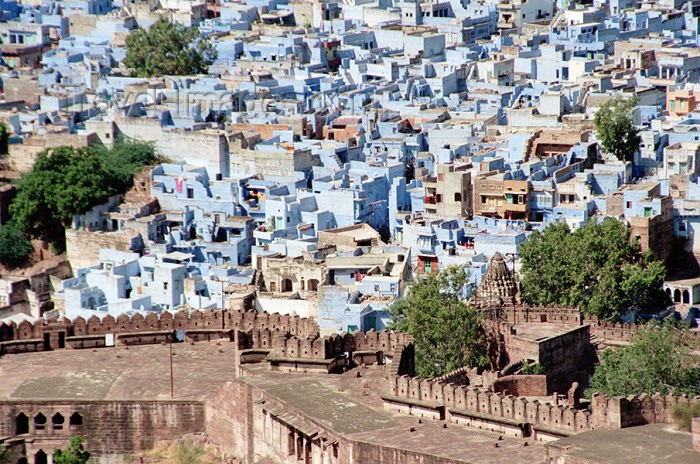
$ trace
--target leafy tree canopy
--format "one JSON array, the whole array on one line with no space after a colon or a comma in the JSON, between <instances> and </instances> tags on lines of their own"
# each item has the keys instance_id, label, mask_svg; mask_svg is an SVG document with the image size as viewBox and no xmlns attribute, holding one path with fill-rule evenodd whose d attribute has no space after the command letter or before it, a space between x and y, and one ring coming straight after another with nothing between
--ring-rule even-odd
<instances>
[{"instance_id":1,"label":"leafy tree canopy","mask_svg":"<svg viewBox=\"0 0 700 464\"><path fill-rule=\"evenodd\" d=\"M629 230L620 220L608 219L600 223L591 220L583 227L571 232L566 224L560 223L550 225L541 232L535 230L521 246L520 255L522 261L521 278L522 290L528 299L537 304L569 305L581 307L586 313L606 319L612 319L633 308L653 312L664 308L671 303L662 286L666 273L665 265L653 259L650 253L642 253L637 242L631 243Z\"/></svg>"},{"instance_id":2,"label":"leafy tree canopy","mask_svg":"<svg viewBox=\"0 0 700 464\"><path fill-rule=\"evenodd\" d=\"M55 464L86 464L89 459L91 454L84 450L83 442L83 438L79 436L75 436L70 439L69 444L66 450L56 449L54 453L53 460Z\"/></svg>"},{"instance_id":3,"label":"leafy tree canopy","mask_svg":"<svg viewBox=\"0 0 700 464\"><path fill-rule=\"evenodd\" d=\"M6 224L0 226L0 263L10 268L18 267L25 264L30 255L33 251L33 246L31 242L25 235L21 228L15 223L11 221Z\"/></svg>"},{"instance_id":4,"label":"leafy tree canopy","mask_svg":"<svg viewBox=\"0 0 700 464\"><path fill-rule=\"evenodd\" d=\"M427 378L438 376L464 366L475 367L483 367L487 365L486 347L487 337L485 325L481 316L476 309L466 304L464 297L464 289L469 281L469 272L462 266L452 266L443 271L421 277L410 287L407 295L392 305L390 309L394 320L390 328L408 333L415 338L415 362L417 375Z\"/></svg>"},{"instance_id":5,"label":"leafy tree canopy","mask_svg":"<svg viewBox=\"0 0 700 464\"><path fill-rule=\"evenodd\" d=\"M130 33L125 42L127 54L124 60L124 65L132 70L132 74L136 77L148 77L168 75L172 76L205 73L208 67L216 60L217 54L215 49L208 38L200 38L198 29L171 22L165 18L161 18L153 24L147 30L139 28Z\"/></svg>"},{"instance_id":6,"label":"leafy tree canopy","mask_svg":"<svg viewBox=\"0 0 700 464\"><path fill-rule=\"evenodd\" d=\"M692 351L699 348L697 338L692 336L689 330L649 323L649 327L637 331L629 345L616 350L605 350L601 356L601 363L597 367L590 384L589 393L600 393L612 396L647 393L651 394L659 392L663 395L672 394L676 395L685 394L692 396L700 394L700 357Z\"/></svg>"},{"instance_id":7,"label":"leafy tree canopy","mask_svg":"<svg viewBox=\"0 0 700 464\"><path fill-rule=\"evenodd\" d=\"M632 118L632 111L636 105L636 100L630 99L615 98L604 103L599 110L595 113L594 120L597 138L598 138L605 151L614 155L620 160L628 161L632 161L633 157L641 142L641 138L638 131L634 126Z\"/></svg>"},{"instance_id":8,"label":"leafy tree canopy","mask_svg":"<svg viewBox=\"0 0 700 464\"><path fill-rule=\"evenodd\" d=\"M64 228L72 219L74 215L85 213L95 206L104 203L110 196L126 192L132 183L132 176L145 165L156 162L155 148L150 144L131 142L121 144L116 144L111 150L91 148L61 147L46 150L39 154L32 170L21 179L17 195L10 206L10 213L19 228L30 236L44 239L50 242L58 251L62 251L64 246Z\"/></svg>"}]
</instances>

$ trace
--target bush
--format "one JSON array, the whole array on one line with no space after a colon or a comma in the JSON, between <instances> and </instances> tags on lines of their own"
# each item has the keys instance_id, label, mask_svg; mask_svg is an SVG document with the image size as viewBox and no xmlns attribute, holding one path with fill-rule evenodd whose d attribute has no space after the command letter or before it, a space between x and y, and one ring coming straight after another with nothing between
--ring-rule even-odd
<instances>
[{"instance_id":1,"label":"bush","mask_svg":"<svg viewBox=\"0 0 700 464\"><path fill-rule=\"evenodd\" d=\"M191 439L188 438L178 444L175 450L175 460L177 464L202 464L202 459L205 454L204 448L196 446Z\"/></svg>"},{"instance_id":2,"label":"bush","mask_svg":"<svg viewBox=\"0 0 700 464\"><path fill-rule=\"evenodd\" d=\"M526 375L540 375L544 374L544 370L542 366L538 363L534 364L525 364L521 370L521 374Z\"/></svg>"},{"instance_id":3,"label":"bush","mask_svg":"<svg viewBox=\"0 0 700 464\"><path fill-rule=\"evenodd\" d=\"M84 440L81 436L75 436L70 438L69 444L67 450L56 449L54 453L53 460L55 464L86 464L92 454L84 450L83 444Z\"/></svg>"},{"instance_id":4,"label":"bush","mask_svg":"<svg viewBox=\"0 0 700 464\"><path fill-rule=\"evenodd\" d=\"M690 431L691 423L691 418L700 417L700 403L694 403L692 404L677 404L672 411L672 418L678 428L686 431Z\"/></svg>"},{"instance_id":5,"label":"bush","mask_svg":"<svg viewBox=\"0 0 700 464\"><path fill-rule=\"evenodd\" d=\"M27 262L34 249L32 243L25 235L21 228L14 222L10 221L7 224L0 226L0 263L9 268L19 267Z\"/></svg>"}]
</instances>

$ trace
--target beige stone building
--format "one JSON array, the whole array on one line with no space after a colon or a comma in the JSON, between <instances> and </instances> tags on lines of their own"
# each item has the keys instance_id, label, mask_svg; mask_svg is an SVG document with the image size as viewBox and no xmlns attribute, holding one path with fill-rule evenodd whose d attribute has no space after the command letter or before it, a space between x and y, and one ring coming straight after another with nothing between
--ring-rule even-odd
<instances>
[{"instance_id":1,"label":"beige stone building","mask_svg":"<svg viewBox=\"0 0 700 464\"><path fill-rule=\"evenodd\" d=\"M438 164L436 176L426 176L423 181L425 192L424 206L426 213L449 217L472 217L472 196L471 173L465 169L471 165L457 166L450 164Z\"/></svg>"}]
</instances>

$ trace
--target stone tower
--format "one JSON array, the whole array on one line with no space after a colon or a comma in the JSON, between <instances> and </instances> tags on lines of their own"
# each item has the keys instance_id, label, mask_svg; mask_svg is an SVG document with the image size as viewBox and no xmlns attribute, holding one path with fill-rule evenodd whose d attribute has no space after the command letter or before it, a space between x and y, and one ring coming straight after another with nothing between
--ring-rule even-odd
<instances>
[{"instance_id":1,"label":"stone tower","mask_svg":"<svg viewBox=\"0 0 700 464\"><path fill-rule=\"evenodd\" d=\"M493 256L478 288L476 292L476 302L481 305L485 305L489 306L515 302L518 288L512 272L508 268L503 256L497 251Z\"/></svg>"}]
</instances>

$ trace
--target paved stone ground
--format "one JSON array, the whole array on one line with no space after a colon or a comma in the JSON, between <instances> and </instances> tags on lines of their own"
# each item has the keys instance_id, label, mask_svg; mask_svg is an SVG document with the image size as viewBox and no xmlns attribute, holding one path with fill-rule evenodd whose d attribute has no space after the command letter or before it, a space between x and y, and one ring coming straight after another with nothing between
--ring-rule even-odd
<instances>
[{"instance_id":1,"label":"paved stone ground","mask_svg":"<svg viewBox=\"0 0 700 464\"><path fill-rule=\"evenodd\" d=\"M165 345L144 345L140 346L107 348L91 350L64 350L48 352L8 355L0 358L0 399L30 399L67 400L78 399L95 400L170 399L170 376L169 347ZM234 354L233 343L213 343L185 344L173 344L173 363L175 399L203 399L225 382L234 378Z\"/></svg>"},{"instance_id":2,"label":"paved stone ground","mask_svg":"<svg viewBox=\"0 0 700 464\"><path fill-rule=\"evenodd\" d=\"M567 450L564 455L573 457L579 462L602 462L620 464L665 463L674 464L700 464L700 454L692 450L690 433L677 431L669 425L661 424L652 424L618 430L595 430L568 437L558 441L549 446Z\"/></svg>"}]
</instances>

